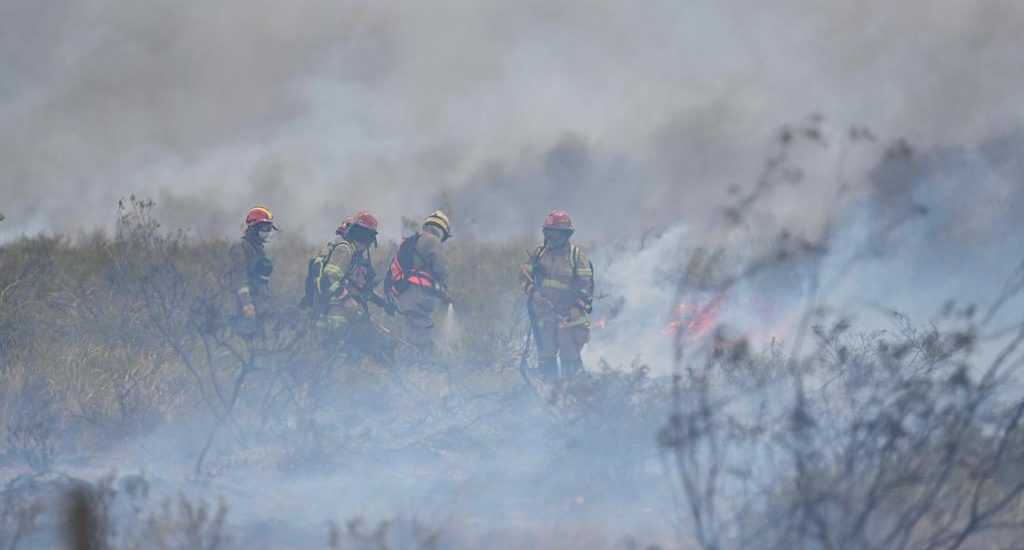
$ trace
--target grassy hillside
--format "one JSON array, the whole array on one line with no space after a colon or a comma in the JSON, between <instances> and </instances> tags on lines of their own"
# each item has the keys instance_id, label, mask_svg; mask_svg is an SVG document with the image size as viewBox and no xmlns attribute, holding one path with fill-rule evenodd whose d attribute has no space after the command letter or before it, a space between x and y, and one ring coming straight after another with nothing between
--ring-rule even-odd
<instances>
[{"instance_id":1,"label":"grassy hillside","mask_svg":"<svg viewBox=\"0 0 1024 550\"><path fill-rule=\"evenodd\" d=\"M761 348L741 335L707 328L709 345L697 347L676 322L674 378L652 377L644 365L589 365L589 375L565 385L525 384L518 368L526 325L515 273L527 243L482 243L459 237L449 242L455 312L439 329L443 352L436 364L413 366L390 360L360 334L345 336L318 330L298 306L307 260L319 246L282 236L274 242L273 317L264 340L244 341L230 331L231 295L223 288L224 257L231 242L202 240L160 228L145 201L125 202L115 236L28 237L0 246L0 473L3 481L0 545L46 548L62 520L64 495L79 479L89 482L72 508L110 529L85 534L110 547L168 546L247 547L471 547L484 546L635 547L642 542L710 548L914 548L1015 547L1024 532L1024 451L1020 422L1024 415L1015 379L1024 331L988 332L975 307L950 305L936 325L922 329L896 317L892 329L859 334L839 312L809 311L802 352L780 341ZM705 294L717 284L706 276L716 255L701 253L690 262L678 293L693 285ZM380 315L384 347L401 347L401 324ZM118 479L105 473L139 464L150 471ZM393 243L373 252L382 264Z\"/></svg>"}]
</instances>

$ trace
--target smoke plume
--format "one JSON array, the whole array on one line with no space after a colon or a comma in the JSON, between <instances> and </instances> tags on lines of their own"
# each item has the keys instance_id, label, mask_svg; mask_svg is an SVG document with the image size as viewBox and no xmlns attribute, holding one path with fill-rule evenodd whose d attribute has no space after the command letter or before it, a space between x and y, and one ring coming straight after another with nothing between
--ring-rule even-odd
<instances>
[{"instance_id":1,"label":"smoke plume","mask_svg":"<svg viewBox=\"0 0 1024 550\"><path fill-rule=\"evenodd\" d=\"M131 193L156 198L167 223L214 235L234 234L246 207L255 202L272 204L284 227L320 238L344 214L361 207L381 213L387 234L398 235L401 215L417 216L450 199L462 229L493 237L532 230L550 207L568 208L591 235L606 235L680 222L703 223L725 199L728 186L752 181L778 126L820 111L838 126L867 125L883 136L905 137L919 147L976 146L1020 124L1017 100L1024 14L1012 1L906 3L872 2L848 6L789 0L769 6L738 2L593 3L568 1L478 3L456 0L415 7L399 2L221 2L217 6L90 0L82 2L6 2L0 9L0 185L5 192L3 236L110 226L117 198ZM828 195L810 194L800 212L827 208Z\"/></svg>"}]
</instances>

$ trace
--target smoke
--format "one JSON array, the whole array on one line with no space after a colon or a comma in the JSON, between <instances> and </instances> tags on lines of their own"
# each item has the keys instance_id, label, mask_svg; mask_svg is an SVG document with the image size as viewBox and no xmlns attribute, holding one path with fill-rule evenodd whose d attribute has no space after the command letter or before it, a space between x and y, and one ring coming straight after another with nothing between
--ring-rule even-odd
<instances>
[{"instance_id":1,"label":"smoke","mask_svg":"<svg viewBox=\"0 0 1024 550\"><path fill-rule=\"evenodd\" d=\"M615 365L640 360L661 374L669 371L674 322L692 323L703 313L713 313L713 326L725 327L726 334L750 336L755 350L773 341L793 341L803 316L816 307L844 316L861 331L895 329L893 313L905 314L919 322L938 322L950 306L986 308L997 302L1021 264L1022 256L1014 236L1024 230L1024 219L1018 214L1024 206L1022 158L1024 138L1019 131L994 136L975 147L946 146L917 150L905 142L860 144L858 155L870 160L865 169L840 177L815 177L836 169L836 146L820 147L809 156L806 147L797 147L795 166L809 166L800 181L770 188L739 224L718 222L703 229L678 224L659 234L622 239L601 248L594 260L600 276L595 335L587 354L593 363L602 358ZM709 242L725 253L709 264L711 281L684 277L689 259L703 255ZM799 217L806 196L834 196L842 199ZM699 325L687 335L692 347L706 351L714 335ZM1015 322L1009 309L994 324ZM835 142L834 133L825 132L816 142Z\"/></svg>"},{"instance_id":2,"label":"smoke","mask_svg":"<svg viewBox=\"0 0 1024 550\"><path fill-rule=\"evenodd\" d=\"M420 216L443 204L453 210L454 231L482 239L534 235L546 211L559 206L572 212L598 272L597 327L585 355L590 369L602 358L617 367L639 358L660 375L669 369L674 307L703 308L722 297L718 320L763 340L790 338L813 278L821 278L828 300L864 316L895 309L930 318L938 296L984 302L993 299L1020 259L1024 171L1019 100L1024 10L1011 0L856 3L671 1L600 3L567 0L399 2L229 0L212 5L146 0L14 1L0 3L0 236L111 227L118 198L131 193L156 198L162 222L207 236L234 235L251 203L269 203L284 230L322 242L342 216L362 207L379 214L385 239L400 234L402 216ZM308 439L223 451L216 487L250 506L242 517L272 517L286 507L315 525L356 512L381 520L405 501L413 514L437 511L431 521L522 512L511 521L534 526L547 517L597 523L621 517L617 532L634 532L646 520L620 512L661 506L652 430L666 416L660 408L615 429L591 425L567 436L540 399L500 402L496 413L473 406L465 418L428 420L404 433L402 422L425 416L382 406L358 409L359 432L346 432L346 420L363 397L355 391L308 428L288 427ZM680 271L700 245L730 245L721 270L727 276L790 245L775 240L782 232L824 245L825 252L777 261L724 294L705 287L677 303ZM156 472L170 486L185 477L200 441L159 432L94 461ZM728 223L728 206L742 200L782 147L787 168L738 223ZM574 487L592 477L572 469L631 474L592 509L605 487ZM306 450L314 460L328 460L326 477L296 466L308 484L273 469L300 464ZM443 438L452 427L469 441L461 447ZM854 125L887 140L850 137ZM509 520L492 516L479 519L485 527ZM601 421L626 416L613 408ZM597 435L592 448L572 447Z\"/></svg>"},{"instance_id":3,"label":"smoke","mask_svg":"<svg viewBox=\"0 0 1024 550\"><path fill-rule=\"evenodd\" d=\"M47 548L48 532L62 511L51 506L73 479L100 480L100 493L112 500L103 507L118 547L132 547L133 535L163 521L180 495L192 501L223 499L237 547L258 548L322 545L329 522L365 521L372 533L380 522L395 522L393 529L402 530L402 520L416 521L443 534L442 547L478 547L483 540L516 547L515 538L534 537L544 542L567 536L565 547L589 547L586 536L604 545L631 533L659 541L671 537L663 512L671 507L656 453L655 434L668 408L668 389L652 381L613 374L565 397L580 401L580 407L553 407L544 396L519 391L518 373L473 372L467 369L459 371L460 382L447 393L424 389L443 382L444 372L404 371L403 389L365 379L349 388L311 389L308 398L318 401L315 412L273 420L268 429L251 430L242 445L228 432L216 440L202 478L194 479L189 472L211 422L201 414L180 419L81 459L55 461L53 470L61 474L21 475L17 466L5 473L6 490L19 489L29 497L42 496L48 505L40 532L26 540L25 548ZM143 500L126 487L133 483L145 486ZM119 480L103 481L115 466ZM484 399L479 393L478 381L489 387ZM187 526L169 525L167 536Z\"/></svg>"},{"instance_id":4,"label":"smoke","mask_svg":"<svg viewBox=\"0 0 1024 550\"><path fill-rule=\"evenodd\" d=\"M818 110L839 124L869 125L881 135L902 136L919 145L958 143L970 148L1013 125L1022 54L1017 46L1024 15L1011 1L907 3L873 2L852 7L793 0L768 6L743 2L644 3L506 2L477 3L455 0L418 7L396 2L226 2L213 6L90 0L83 2L6 2L0 9L0 182L5 196L3 236L109 226L116 199L131 192L159 199L162 220L207 234L233 234L250 203L271 203L285 228L320 238L347 212L364 207L380 213L389 236L398 235L400 216L427 213L447 196L459 213L461 229L496 236L527 231L552 207L568 208L592 234L611 234L641 226L703 222L724 199L726 187L753 179L777 126Z\"/></svg>"}]
</instances>

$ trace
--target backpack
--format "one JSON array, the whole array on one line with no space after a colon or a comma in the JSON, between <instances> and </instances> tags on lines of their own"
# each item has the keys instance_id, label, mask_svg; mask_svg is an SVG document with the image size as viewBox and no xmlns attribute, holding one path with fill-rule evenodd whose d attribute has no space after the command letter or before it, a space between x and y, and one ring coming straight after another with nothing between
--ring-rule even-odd
<instances>
[{"instance_id":1,"label":"backpack","mask_svg":"<svg viewBox=\"0 0 1024 550\"><path fill-rule=\"evenodd\" d=\"M329 262L334 250L341 243L331 241L327 246L329 251L325 257L318 256L309 260L307 268L307 273L305 281L305 293L299 305L300 308L310 308L317 304L324 302L327 297L321 285L323 278L323 272L324 268Z\"/></svg>"},{"instance_id":2,"label":"backpack","mask_svg":"<svg viewBox=\"0 0 1024 550\"><path fill-rule=\"evenodd\" d=\"M409 237L404 238L400 244L398 249L389 266L387 277L385 279L385 291L386 295L400 294L406 290L410 286L409 278L413 273L414 259L417 254L416 247L421 234L417 233Z\"/></svg>"}]
</instances>

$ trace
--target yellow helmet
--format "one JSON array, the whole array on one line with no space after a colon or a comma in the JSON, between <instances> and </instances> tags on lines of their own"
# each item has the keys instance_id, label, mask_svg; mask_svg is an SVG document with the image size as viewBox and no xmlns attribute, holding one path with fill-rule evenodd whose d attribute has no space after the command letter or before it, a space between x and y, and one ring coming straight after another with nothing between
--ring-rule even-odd
<instances>
[{"instance_id":1,"label":"yellow helmet","mask_svg":"<svg viewBox=\"0 0 1024 550\"><path fill-rule=\"evenodd\" d=\"M424 226L433 225L444 231L443 240L446 240L451 237L450 228L450 222L448 217L442 210L436 210L425 219Z\"/></svg>"}]
</instances>

